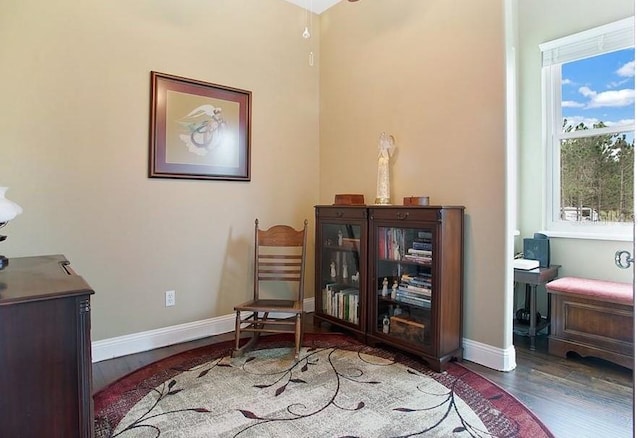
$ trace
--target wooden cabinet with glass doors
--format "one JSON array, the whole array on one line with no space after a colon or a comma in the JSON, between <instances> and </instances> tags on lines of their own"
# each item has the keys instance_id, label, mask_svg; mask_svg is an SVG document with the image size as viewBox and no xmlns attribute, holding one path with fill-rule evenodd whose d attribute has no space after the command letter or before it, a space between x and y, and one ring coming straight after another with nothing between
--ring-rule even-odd
<instances>
[{"instance_id":1,"label":"wooden cabinet with glass doors","mask_svg":"<svg viewBox=\"0 0 640 438\"><path fill-rule=\"evenodd\" d=\"M369 209L369 297L367 341L383 343L405 350L420 356L436 371L442 371L450 360L456 358L461 359L461 334L464 207L430 207L378 206Z\"/></svg>"},{"instance_id":2,"label":"wooden cabinet with glass doors","mask_svg":"<svg viewBox=\"0 0 640 438\"><path fill-rule=\"evenodd\" d=\"M316 206L316 271L315 322L325 321L343 327L364 338L369 343L387 344L420 356L435 370L442 371L451 359L461 358L463 265L464 206Z\"/></svg>"},{"instance_id":3,"label":"wooden cabinet with glass doors","mask_svg":"<svg viewBox=\"0 0 640 438\"><path fill-rule=\"evenodd\" d=\"M315 259L316 267L315 310L314 319L317 324L323 321L343 327L364 338L366 327L366 287L367 209L363 206L316 206L316 248Z\"/></svg>"}]
</instances>

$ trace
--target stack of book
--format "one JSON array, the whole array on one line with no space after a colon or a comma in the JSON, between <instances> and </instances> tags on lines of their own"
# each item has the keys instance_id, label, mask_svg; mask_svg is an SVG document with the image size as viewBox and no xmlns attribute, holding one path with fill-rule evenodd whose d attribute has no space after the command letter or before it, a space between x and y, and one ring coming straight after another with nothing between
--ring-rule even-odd
<instances>
[{"instance_id":1,"label":"stack of book","mask_svg":"<svg viewBox=\"0 0 640 438\"><path fill-rule=\"evenodd\" d=\"M396 292L396 300L402 302L425 308L431 308L431 278L430 274L424 273L420 273L416 275L402 274L400 283Z\"/></svg>"},{"instance_id":2,"label":"stack of book","mask_svg":"<svg viewBox=\"0 0 640 438\"><path fill-rule=\"evenodd\" d=\"M420 231L417 236L413 241L410 248L407 249L404 259L413 262L423 264L430 264L432 260L432 243L431 239L432 237L430 232Z\"/></svg>"}]
</instances>

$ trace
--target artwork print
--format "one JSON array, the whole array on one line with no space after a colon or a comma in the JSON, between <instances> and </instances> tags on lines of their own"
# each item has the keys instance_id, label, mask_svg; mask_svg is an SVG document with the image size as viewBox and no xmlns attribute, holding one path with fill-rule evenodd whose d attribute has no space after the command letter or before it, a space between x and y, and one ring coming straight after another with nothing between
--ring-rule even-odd
<instances>
[{"instance_id":1,"label":"artwork print","mask_svg":"<svg viewBox=\"0 0 640 438\"><path fill-rule=\"evenodd\" d=\"M250 126L251 92L247 91L164 74L152 72L151 85L151 123L149 177L201 179L240 180L250 181Z\"/></svg>"}]
</instances>

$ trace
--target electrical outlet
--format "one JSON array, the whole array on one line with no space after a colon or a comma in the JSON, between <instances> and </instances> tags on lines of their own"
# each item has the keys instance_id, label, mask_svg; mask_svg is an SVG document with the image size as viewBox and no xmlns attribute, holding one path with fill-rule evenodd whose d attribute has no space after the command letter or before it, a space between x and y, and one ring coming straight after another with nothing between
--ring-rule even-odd
<instances>
[{"instance_id":1,"label":"electrical outlet","mask_svg":"<svg viewBox=\"0 0 640 438\"><path fill-rule=\"evenodd\" d=\"M170 306L174 306L176 302L175 291L176 290L165 291L165 306L168 307Z\"/></svg>"}]
</instances>

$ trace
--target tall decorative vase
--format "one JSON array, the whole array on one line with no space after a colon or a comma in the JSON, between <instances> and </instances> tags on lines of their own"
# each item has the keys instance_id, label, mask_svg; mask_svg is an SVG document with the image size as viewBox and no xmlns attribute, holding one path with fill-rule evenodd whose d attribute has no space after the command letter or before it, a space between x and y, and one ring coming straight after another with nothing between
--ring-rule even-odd
<instances>
[{"instance_id":1,"label":"tall decorative vase","mask_svg":"<svg viewBox=\"0 0 640 438\"><path fill-rule=\"evenodd\" d=\"M390 191L390 160L395 150L395 141L394 137L383 132L380 136L379 140L378 151L377 191L376 194L375 204L380 205L384 205L391 204Z\"/></svg>"}]
</instances>

